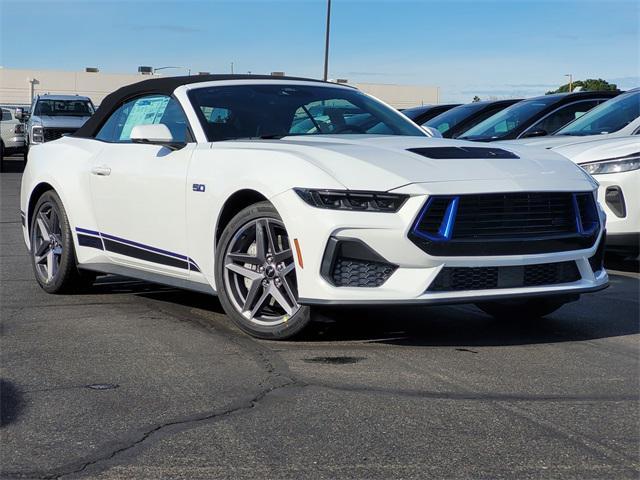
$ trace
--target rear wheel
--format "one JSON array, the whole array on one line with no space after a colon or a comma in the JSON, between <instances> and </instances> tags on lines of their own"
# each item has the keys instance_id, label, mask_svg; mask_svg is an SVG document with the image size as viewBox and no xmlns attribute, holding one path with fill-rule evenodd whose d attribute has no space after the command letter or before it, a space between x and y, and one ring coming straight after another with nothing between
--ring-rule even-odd
<instances>
[{"instance_id":1,"label":"rear wheel","mask_svg":"<svg viewBox=\"0 0 640 480\"><path fill-rule=\"evenodd\" d=\"M5 171L5 158L4 160L5 152L4 143L0 141L0 171Z\"/></svg>"},{"instance_id":2,"label":"rear wheel","mask_svg":"<svg viewBox=\"0 0 640 480\"><path fill-rule=\"evenodd\" d=\"M30 231L32 264L36 278L42 289L49 293L65 293L84 289L90 286L95 278L95 274L78 270L72 235L65 210L59 197L54 191L47 191L39 199L35 207L32 218Z\"/></svg>"},{"instance_id":3,"label":"rear wheel","mask_svg":"<svg viewBox=\"0 0 640 480\"><path fill-rule=\"evenodd\" d=\"M518 299L489 302L477 303L476 306L486 313L500 320L506 320L537 319L553 313L567 303L576 300L577 296L570 297L560 296L562 297L519 300Z\"/></svg>"},{"instance_id":4,"label":"rear wheel","mask_svg":"<svg viewBox=\"0 0 640 480\"><path fill-rule=\"evenodd\" d=\"M246 208L236 215L226 227L218 244L216 259L216 284L221 303L229 317L244 331L255 337L269 339L286 339L301 333L311 322L311 312L309 307L299 305L294 258L289 238L282 220L273 206L267 202L262 202Z\"/></svg>"}]
</instances>

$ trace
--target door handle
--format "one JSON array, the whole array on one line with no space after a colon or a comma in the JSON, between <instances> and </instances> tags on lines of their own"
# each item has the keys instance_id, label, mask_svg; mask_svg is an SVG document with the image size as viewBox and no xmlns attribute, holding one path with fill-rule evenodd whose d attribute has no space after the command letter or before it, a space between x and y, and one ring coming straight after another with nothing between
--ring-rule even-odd
<instances>
[{"instance_id":1,"label":"door handle","mask_svg":"<svg viewBox=\"0 0 640 480\"><path fill-rule=\"evenodd\" d=\"M110 167L104 166L97 166L92 168L91 173L95 175L103 176L107 176L110 175L111 171Z\"/></svg>"}]
</instances>

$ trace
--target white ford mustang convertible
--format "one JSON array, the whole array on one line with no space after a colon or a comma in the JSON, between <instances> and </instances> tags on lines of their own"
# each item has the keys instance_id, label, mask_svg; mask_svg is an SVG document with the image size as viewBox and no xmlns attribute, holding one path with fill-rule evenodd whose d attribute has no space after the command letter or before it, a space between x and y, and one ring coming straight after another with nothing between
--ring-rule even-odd
<instances>
[{"instance_id":1,"label":"white ford mustang convertible","mask_svg":"<svg viewBox=\"0 0 640 480\"><path fill-rule=\"evenodd\" d=\"M352 87L305 79L222 75L152 79L122 88L107 97L95 115L75 134L32 148L22 181L21 204L25 241L30 251L36 279L47 293L67 292L90 285L97 273L117 274L218 295L227 314L242 330L261 338L284 339L297 334L313 321L315 311L327 305L430 304L474 303L493 316L543 316L585 293L605 288L609 280L602 264L605 217L595 198L597 183L575 164L553 152L522 147L499 147L432 138L397 111Z\"/></svg>"}]
</instances>

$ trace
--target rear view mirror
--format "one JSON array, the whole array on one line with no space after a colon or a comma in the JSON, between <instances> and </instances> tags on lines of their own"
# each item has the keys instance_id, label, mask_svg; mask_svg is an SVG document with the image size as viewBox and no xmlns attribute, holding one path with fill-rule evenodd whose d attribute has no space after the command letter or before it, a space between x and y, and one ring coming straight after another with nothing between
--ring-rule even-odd
<instances>
[{"instance_id":1,"label":"rear view mirror","mask_svg":"<svg viewBox=\"0 0 640 480\"><path fill-rule=\"evenodd\" d=\"M537 129L526 132L522 137L523 138L538 137L548 135L548 132L543 129Z\"/></svg>"}]
</instances>

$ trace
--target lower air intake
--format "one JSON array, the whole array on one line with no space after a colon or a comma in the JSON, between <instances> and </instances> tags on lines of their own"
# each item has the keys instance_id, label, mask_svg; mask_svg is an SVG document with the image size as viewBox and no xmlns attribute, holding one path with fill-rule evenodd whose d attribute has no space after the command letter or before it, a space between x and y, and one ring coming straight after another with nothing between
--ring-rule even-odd
<instances>
[{"instance_id":1,"label":"lower air intake","mask_svg":"<svg viewBox=\"0 0 640 480\"><path fill-rule=\"evenodd\" d=\"M444 267L427 290L434 292L476 290L541 286L568 283L578 281L581 277L575 262L566 262L518 266L490 267Z\"/></svg>"},{"instance_id":2,"label":"lower air intake","mask_svg":"<svg viewBox=\"0 0 640 480\"><path fill-rule=\"evenodd\" d=\"M338 258L336 260L332 274L333 283L337 286L360 287L377 287L382 285L390 276L395 271L396 267L387 263L383 263L363 260L344 258Z\"/></svg>"}]
</instances>

